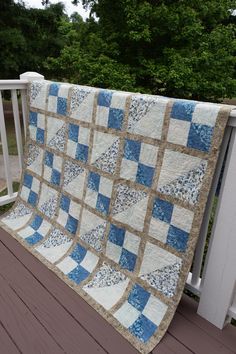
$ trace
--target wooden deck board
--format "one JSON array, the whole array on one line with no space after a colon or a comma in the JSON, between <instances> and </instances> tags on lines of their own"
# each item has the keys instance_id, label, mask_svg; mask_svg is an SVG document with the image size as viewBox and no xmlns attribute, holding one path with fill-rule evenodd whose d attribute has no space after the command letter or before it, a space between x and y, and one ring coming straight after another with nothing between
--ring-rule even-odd
<instances>
[{"instance_id":1,"label":"wooden deck board","mask_svg":"<svg viewBox=\"0 0 236 354\"><path fill-rule=\"evenodd\" d=\"M16 345L15 345L14 341L7 332L0 322L0 344L2 353L13 354L19 354L20 352Z\"/></svg>"},{"instance_id":2,"label":"wooden deck board","mask_svg":"<svg viewBox=\"0 0 236 354\"><path fill-rule=\"evenodd\" d=\"M1 283L6 292L10 291L12 300L4 301L1 305L2 293L2 287L0 293L0 306L6 308L0 311L0 343L4 340L9 347L4 353L0 349L1 354L8 354L21 352L25 354L29 353L28 347L24 347L17 336L16 329L13 324L15 317L19 320L23 315L24 331L21 336L23 341L27 333L26 329L33 317L34 327L31 327L31 332L37 332L35 325L39 327L40 339L51 337L51 345L57 346L55 351L47 348L44 354L76 353L85 354L89 353L130 354L139 354L136 350L110 325L80 297L15 240L4 231L0 229L0 267ZM236 353L236 328L229 325L222 332L196 314L196 306L192 299L183 296L181 303L167 333L159 345L153 350L152 354L188 354L192 353L201 354L229 354ZM40 348L35 348L34 333L25 339L30 341L29 348L34 348L33 354L41 353ZM4 313L9 313L7 331L5 325L1 327L2 316L5 317ZM13 312L11 310L13 303L16 308Z\"/></svg>"}]
</instances>

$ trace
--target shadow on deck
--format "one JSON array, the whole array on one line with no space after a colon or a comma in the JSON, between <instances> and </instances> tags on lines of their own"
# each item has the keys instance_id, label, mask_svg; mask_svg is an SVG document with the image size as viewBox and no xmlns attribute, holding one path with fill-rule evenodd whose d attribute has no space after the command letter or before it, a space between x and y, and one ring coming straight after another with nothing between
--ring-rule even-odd
<instances>
[{"instance_id":1,"label":"shadow on deck","mask_svg":"<svg viewBox=\"0 0 236 354\"><path fill-rule=\"evenodd\" d=\"M92 354L96 353L123 354L139 354L136 350L79 296L3 230L0 230L0 354L7 354L19 353L28 354ZM211 324L196 314L197 303L184 295L167 333L159 345L153 350L152 354L188 354L192 353L201 354L229 354L236 353L236 328L229 324L221 331Z\"/></svg>"}]
</instances>

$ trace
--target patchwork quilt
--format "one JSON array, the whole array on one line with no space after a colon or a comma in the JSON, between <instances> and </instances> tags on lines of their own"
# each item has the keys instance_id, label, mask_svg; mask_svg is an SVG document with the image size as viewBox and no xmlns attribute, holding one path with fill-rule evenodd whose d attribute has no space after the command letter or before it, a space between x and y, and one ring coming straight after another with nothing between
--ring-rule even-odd
<instances>
[{"instance_id":1,"label":"patchwork quilt","mask_svg":"<svg viewBox=\"0 0 236 354\"><path fill-rule=\"evenodd\" d=\"M213 104L148 95L121 92L47 81L33 81L29 87L29 105L28 132L25 154L25 162L19 194L13 208L1 218L0 225L21 243L72 288L98 312L140 352L144 354L149 353L159 342L168 328L181 296L190 267L219 150L230 107Z\"/></svg>"}]
</instances>

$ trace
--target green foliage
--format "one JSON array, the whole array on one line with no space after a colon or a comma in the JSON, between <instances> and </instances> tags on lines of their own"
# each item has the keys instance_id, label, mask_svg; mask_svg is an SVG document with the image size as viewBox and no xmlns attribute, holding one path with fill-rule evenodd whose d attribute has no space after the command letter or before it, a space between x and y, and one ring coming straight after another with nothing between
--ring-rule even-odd
<instances>
[{"instance_id":1,"label":"green foliage","mask_svg":"<svg viewBox=\"0 0 236 354\"><path fill-rule=\"evenodd\" d=\"M236 96L235 59L236 46L235 29L236 17L231 15L230 9L236 9L236 0L121 0L117 1L103 0L81 0L82 4L90 10L90 17L85 21L75 12L70 19L64 14L62 4L51 5L49 0L42 0L45 5L45 10L27 9L23 3L16 4L11 0L1 0L0 44L3 49L0 53L1 66L0 70L2 78L15 77L20 73L27 70L40 72L48 78L82 84L125 90L212 101L220 100ZM73 0L72 3L77 4L80 0Z\"/></svg>"}]
</instances>

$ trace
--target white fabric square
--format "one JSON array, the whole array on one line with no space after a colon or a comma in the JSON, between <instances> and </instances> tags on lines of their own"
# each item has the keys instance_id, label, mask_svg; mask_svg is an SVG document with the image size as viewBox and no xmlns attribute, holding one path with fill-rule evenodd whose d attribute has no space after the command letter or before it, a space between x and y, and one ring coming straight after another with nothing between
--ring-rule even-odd
<instances>
[{"instance_id":1,"label":"white fabric square","mask_svg":"<svg viewBox=\"0 0 236 354\"><path fill-rule=\"evenodd\" d=\"M98 105L97 107L96 120L96 124L99 125L107 127L108 123L109 111L109 107L101 106Z\"/></svg>"},{"instance_id":2,"label":"white fabric square","mask_svg":"<svg viewBox=\"0 0 236 354\"><path fill-rule=\"evenodd\" d=\"M112 193L113 181L108 179L109 178L106 178L102 176L100 177L99 192L99 193L103 194L103 195L108 197L110 198Z\"/></svg>"},{"instance_id":3,"label":"white fabric square","mask_svg":"<svg viewBox=\"0 0 236 354\"><path fill-rule=\"evenodd\" d=\"M18 232L18 235L24 239L32 235L35 231L32 227L28 226L27 227L23 229Z\"/></svg>"},{"instance_id":4,"label":"white fabric square","mask_svg":"<svg viewBox=\"0 0 236 354\"><path fill-rule=\"evenodd\" d=\"M123 93L118 92L114 92L112 96L110 107L124 110L125 108L126 98L127 98L129 94L127 92L126 94L122 92Z\"/></svg>"},{"instance_id":5,"label":"white fabric square","mask_svg":"<svg viewBox=\"0 0 236 354\"><path fill-rule=\"evenodd\" d=\"M172 225L185 231L189 233L191 229L192 225L193 217L194 217L194 213L191 211L176 205L174 205L171 221L171 225Z\"/></svg>"},{"instance_id":6,"label":"white fabric square","mask_svg":"<svg viewBox=\"0 0 236 354\"><path fill-rule=\"evenodd\" d=\"M68 90L69 92L70 85L66 84L61 84L58 91L58 97L67 98L68 96Z\"/></svg>"},{"instance_id":7,"label":"white fabric square","mask_svg":"<svg viewBox=\"0 0 236 354\"><path fill-rule=\"evenodd\" d=\"M91 206L91 207L96 208L97 199L98 193L95 191L88 188L87 187L85 199L85 203L86 203Z\"/></svg>"},{"instance_id":8,"label":"white fabric square","mask_svg":"<svg viewBox=\"0 0 236 354\"><path fill-rule=\"evenodd\" d=\"M183 120L175 119L170 119L168 134L167 140L172 143L178 144L186 146L187 144L189 132L191 124L192 123Z\"/></svg>"},{"instance_id":9,"label":"white fabric square","mask_svg":"<svg viewBox=\"0 0 236 354\"><path fill-rule=\"evenodd\" d=\"M80 264L80 265L90 273L93 271L96 266L98 262L98 257L96 255L89 251L88 250L84 258Z\"/></svg>"},{"instance_id":10,"label":"white fabric square","mask_svg":"<svg viewBox=\"0 0 236 354\"><path fill-rule=\"evenodd\" d=\"M81 207L78 203L75 203L75 202L71 200L69 210L69 214L73 217L77 219L79 219L79 218Z\"/></svg>"},{"instance_id":11,"label":"white fabric square","mask_svg":"<svg viewBox=\"0 0 236 354\"><path fill-rule=\"evenodd\" d=\"M51 180L52 168L46 165L44 165L44 172L43 176L45 180L49 181Z\"/></svg>"},{"instance_id":12,"label":"white fabric square","mask_svg":"<svg viewBox=\"0 0 236 354\"><path fill-rule=\"evenodd\" d=\"M45 127L45 115L38 113L37 116L37 127L43 129L44 131Z\"/></svg>"},{"instance_id":13,"label":"white fabric square","mask_svg":"<svg viewBox=\"0 0 236 354\"><path fill-rule=\"evenodd\" d=\"M128 328L137 320L141 313L127 301L114 313L114 317L126 328Z\"/></svg>"},{"instance_id":14,"label":"white fabric square","mask_svg":"<svg viewBox=\"0 0 236 354\"><path fill-rule=\"evenodd\" d=\"M63 226L65 226L67 222L68 218L68 213L65 211L61 209L59 209L59 213L57 221Z\"/></svg>"},{"instance_id":15,"label":"white fabric square","mask_svg":"<svg viewBox=\"0 0 236 354\"><path fill-rule=\"evenodd\" d=\"M153 217L151 219L149 230L149 234L153 237L164 243L166 243L169 228L169 224Z\"/></svg>"},{"instance_id":16,"label":"white fabric square","mask_svg":"<svg viewBox=\"0 0 236 354\"><path fill-rule=\"evenodd\" d=\"M49 95L48 98L48 110L51 112L55 112L56 114L57 110L57 96L53 96Z\"/></svg>"},{"instance_id":17,"label":"white fabric square","mask_svg":"<svg viewBox=\"0 0 236 354\"><path fill-rule=\"evenodd\" d=\"M37 108L45 110L46 106L46 97L49 83L45 83L45 81L33 81L32 83L31 81L30 94L30 103L31 107Z\"/></svg>"},{"instance_id":18,"label":"white fabric square","mask_svg":"<svg viewBox=\"0 0 236 354\"><path fill-rule=\"evenodd\" d=\"M35 141L36 141L37 128L35 126L29 125L30 138Z\"/></svg>"},{"instance_id":19,"label":"white fabric square","mask_svg":"<svg viewBox=\"0 0 236 354\"><path fill-rule=\"evenodd\" d=\"M60 172L61 172L62 166L62 159L61 157L54 154L53 159L53 168Z\"/></svg>"},{"instance_id":20,"label":"white fabric square","mask_svg":"<svg viewBox=\"0 0 236 354\"><path fill-rule=\"evenodd\" d=\"M82 127L81 125L79 128L79 132L78 143L86 145L89 145L89 141L90 129Z\"/></svg>"},{"instance_id":21,"label":"white fabric square","mask_svg":"<svg viewBox=\"0 0 236 354\"><path fill-rule=\"evenodd\" d=\"M93 106L95 93L97 90L90 88L81 86L79 89L77 86L73 86L72 89L71 95L70 112L70 117L71 117L75 119L87 122L91 122L92 120L93 110Z\"/></svg>"},{"instance_id":22,"label":"white fabric square","mask_svg":"<svg viewBox=\"0 0 236 354\"><path fill-rule=\"evenodd\" d=\"M106 256L114 261L114 262L119 263L119 262L121 255L122 251L122 247L119 246L109 241L107 241L106 250Z\"/></svg>"},{"instance_id":23,"label":"white fabric square","mask_svg":"<svg viewBox=\"0 0 236 354\"><path fill-rule=\"evenodd\" d=\"M121 177L129 180L134 181L136 180L137 171L138 167L138 163L127 159L123 158L121 164L120 171L120 175Z\"/></svg>"},{"instance_id":24,"label":"white fabric square","mask_svg":"<svg viewBox=\"0 0 236 354\"><path fill-rule=\"evenodd\" d=\"M67 143L67 155L68 155L74 158L76 154L77 147L77 143L71 140L68 140Z\"/></svg>"},{"instance_id":25,"label":"white fabric square","mask_svg":"<svg viewBox=\"0 0 236 354\"><path fill-rule=\"evenodd\" d=\"M30 189L28 187L22 186L21 194L20 195L23 200L28 201L28 198L30 193Z\"/></svg>"},{"instance_id":26,"label":"white fabric square","mask_svg":"<svg viewBox=\"0 0 236 354\"><path fill-rule=\"evenodd\" d=\"M155 146L148 144L142 143L141 145L141 149L140 153L139 162L141 162L143 164L153 167L155 167L157 159L158 148Z\"/></svg>"},{"instance_id":27,"label":"white fabric square","mask_svg":"<svg viewBox=\"0 0 236 354\"><path fill-rule=\"evenodd\" d=\"M69 273L76 268L78 264L77 263L77 262L72 259L72 258L68 256L59 263L58 262L57 266L63 273L67 275Z\"/></svg>"},{"instance_id":28,"label":"white fabric square","mask_svg":"<svg viewBox=\"0 0 236 354\"><path fill-rule=\"evenodd\" d=\"M32 192L33 191L37 194L38 194L40 185L40 181L34 177L33 180L31 188Z\"/></svg>"},{"instance_id":29,"label":"white fabric square","mask_svg":"<svg viewBox=\"0 0 236 354\"><path fill-rule=\"evenodd\" d=\"M215 126L216 121L220 108L220 106L216 106L215 104L207 103L198 103L195 107L195 109L192 115L192 122L213 127Z\"/></svg>"},{"instance_id":30,"label":"white fabric square","mask_svg":"<svg viewBox=\"0 0 236 354\"><path fill-rule=\"evenodd\" d=\"M168 306L158 299L152 295L149 298L147 303L142 313L145 316L151 321L158 326L162 320L167 310Z\"/></svg>"},{"instance_id":31,"label":"white fabric square","mask_svg":"<svg viewBox=\"0 0 236 354\"><path fill-rule=\"evenodd\" d=\"M126 230L123 246L125 249L137 255L138 253L140 241L140 238L137 236L127 231Z\"/></svg>"},{"instance_id":32,"label":"white fabric square","mask_svg":"<svg viewBox=\"0 0 236 354\"><path fill-rule=\"evenodd\" d=\"M43 236L45 236L47 234L51 227L51 223L50 225L46 220L44 220L37 231L39 233Z\"/></svg>"}]
</instances>

